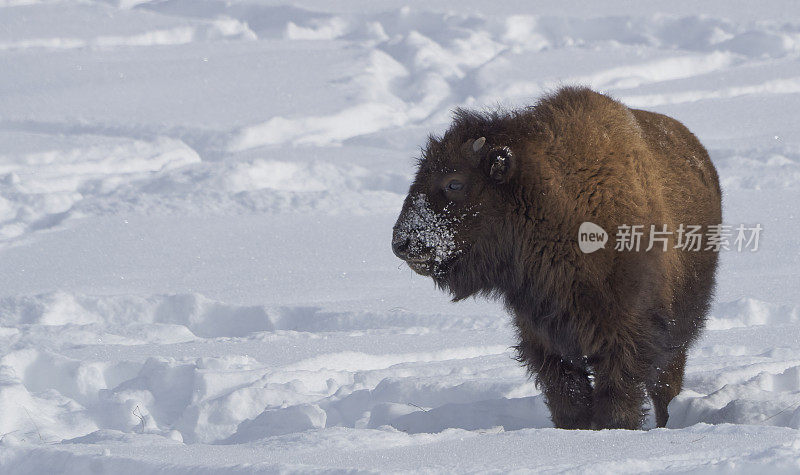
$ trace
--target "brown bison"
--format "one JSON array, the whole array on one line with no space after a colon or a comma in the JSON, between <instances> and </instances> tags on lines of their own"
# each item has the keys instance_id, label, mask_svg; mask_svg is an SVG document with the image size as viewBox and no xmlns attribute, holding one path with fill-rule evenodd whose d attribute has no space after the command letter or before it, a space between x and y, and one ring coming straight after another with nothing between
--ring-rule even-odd
<instances>
[{"instance_id":1,"label":"brown bison","mask_svg":"<svg viewBox=\"0 0 800 475\"><path fill-rule=\"evenodd\" d=\"M500 297L513 316L519 337L518 356L543 390L555 427L576 429L641 428L645 393L652 398L658 427L667 424L669 402L681 390L687 349L701 332L713 290L718 257L712 248L687 248L680 232L698 224L708 237L721 221L721 194L716 170L698 139L680 122L660 114L634 109L586 88L566 87L540 100L535 106L513 111L477 112L457 109L452 126L440 137L430 137L394 230L392 248L415 272L432 278L439 287L450 292L454 301L477 295ZM641 225L641 247L608 245L592 253L581 252L578 230L583 222L592 222L613 235L628 226Z\"/></svg>"}]
</instances>

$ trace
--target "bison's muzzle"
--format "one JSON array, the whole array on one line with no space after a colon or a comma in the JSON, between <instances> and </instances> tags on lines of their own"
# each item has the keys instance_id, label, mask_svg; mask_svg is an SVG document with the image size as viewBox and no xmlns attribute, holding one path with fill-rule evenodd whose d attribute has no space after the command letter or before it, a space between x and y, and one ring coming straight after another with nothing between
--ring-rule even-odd
<instances>
[{"instance_id":1,"label":"bison's muzzle","mask_svg":"<svg viewBox=\"0 0 800 475\"><path fill-rule=\"evenodd\" d=\"M454 228L460 220L443 212L435 212L431 207L426 196L422 193L408 196L403 210L394 227L392 243L392 249L395 255L406 262L413 271L425 276L441 276L445 271L447 264L460 253L456 250Z\"/></svg>"}]
</instances>

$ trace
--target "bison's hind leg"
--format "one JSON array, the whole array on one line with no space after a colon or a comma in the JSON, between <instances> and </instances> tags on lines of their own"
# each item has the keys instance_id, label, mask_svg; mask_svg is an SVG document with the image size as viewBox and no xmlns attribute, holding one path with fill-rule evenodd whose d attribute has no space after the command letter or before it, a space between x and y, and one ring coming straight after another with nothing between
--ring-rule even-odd
<instances>
[{"instance_id":1,"label":"bison's hind leg","mask_svg":"<svg viewBox=\"0 0 800 475\"><path fill-rule=\"evenodd\" d=\"M657 368L653 381L649 382L647 386L647 390L649 395L652 400L656 418L656 423L657 427L665 427L668 419L668 406L671 400L681 391L683 382L684 370L686 359L686 350L681 348L674 354L665 368Z\"/></svg>"}]
</instances>

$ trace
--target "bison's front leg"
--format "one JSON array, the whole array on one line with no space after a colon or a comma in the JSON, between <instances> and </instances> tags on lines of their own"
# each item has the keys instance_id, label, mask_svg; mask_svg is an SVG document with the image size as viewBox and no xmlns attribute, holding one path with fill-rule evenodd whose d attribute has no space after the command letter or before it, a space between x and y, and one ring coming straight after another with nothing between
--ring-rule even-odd
<instances>
[{"instance_id":1,"label":"bison's front leg","mask_svg":"<svg viewBox=\"0 0 800 475\"><path fill-rule=\"evenodd\" d=\"M613 351L593 361L595 380L593 395L593 412L592 429L640 429L644 418L642 407L645 397L642 365L634 353L618 351Z\"/></svg>"},{"instance_id":2,"label":"bison's front leg","mask_svg":"<svg viewBox=\"0 0 800 475\"><path fill-rule=\"evenodd\" d=\"M592 413L592 389L588 369L582 361L572 361L564 359L557 355L547 353L540 347L530 342L524 342L517 347L519 354L519 360L527 366L530 373L535 375L537 383L544 393L554 426L563 429L591 429Z\"/></svg>"},{"instance_id":3,"label":"bison's front leg","mask_svg":"<svg viewBox=\"0 0 800 475\"><path fill-rule=\"evenodd\" d=\"M547 404L555 427L565 429L591 429L592 413L592 389L587 368L579 364L574 364L554 355L546 356L542 369L537 375L537 379L545 395Z\"/></svg>"}]
</instances>

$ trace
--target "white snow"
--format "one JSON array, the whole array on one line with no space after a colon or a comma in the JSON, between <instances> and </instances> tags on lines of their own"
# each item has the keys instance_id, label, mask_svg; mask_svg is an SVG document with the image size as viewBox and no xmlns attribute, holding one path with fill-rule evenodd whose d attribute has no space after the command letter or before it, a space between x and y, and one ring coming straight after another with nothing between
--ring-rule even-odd
<instances>
[{"instance_id":1,"label":"white snow","mask_svg":"<svg viewBox=\"0 0 800 475\"><path fill-rule=\"evenodd\" d=\"M68 1L0 0L0 473L227 473L349 471L509 472L526 471L617 473L650 471L796 473L800 468L800 198L800 6L793 0L639 2L489 2L428 0L358 2L219 0L106 0ZM722 252L716 297L706 330L689 355L684 389L671 405L668 428L639 431L564 431L553 429L542 395L512 358L515 337L510 318L499 304L477 299L453 304L426 279L415 274L391 253L392 230L427 134L446 129L452 107L526 106L547 90L570 83L585 83L633 105L666 113L684 122L709 149L723 182L725 222L763 226L758 252Z\"/></svg>"}]
</instances>

